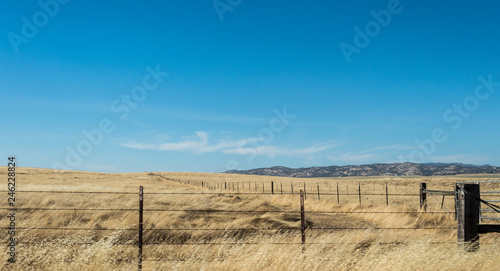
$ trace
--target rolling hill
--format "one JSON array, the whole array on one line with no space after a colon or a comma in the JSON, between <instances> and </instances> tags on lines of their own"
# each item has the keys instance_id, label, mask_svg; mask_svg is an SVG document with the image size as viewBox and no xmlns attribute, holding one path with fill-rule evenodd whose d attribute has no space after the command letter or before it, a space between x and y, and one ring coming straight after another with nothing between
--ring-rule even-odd
<instances>
[{"instance_id":1,"label":"rolling hill","mask_svg":"<svg viewBox=\"0 0 500 271\"><path fill-rule=\"evenodd\" d=\"M425 164L411 163L393 163L389 164L377 163L376 164L335 166L300 168L290 168L281 166L277 166L269 168L262 168L247 170L235 170L227 171L224 173L237 174L259 175L272 176L307 178L322 177L336 177L359 176L435 176L465 174L491 174L500 173L500 167L485 165L475 165L456 163L429 163Z\"/></svg>"}]
</instances>

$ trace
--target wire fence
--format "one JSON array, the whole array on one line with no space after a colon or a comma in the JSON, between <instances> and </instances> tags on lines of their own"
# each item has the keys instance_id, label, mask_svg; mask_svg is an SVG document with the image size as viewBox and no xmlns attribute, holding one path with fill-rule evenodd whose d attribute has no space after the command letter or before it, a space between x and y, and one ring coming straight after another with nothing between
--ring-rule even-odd
<instances>
[{"instance_id":1,"label":"wire fence","mask_svg":"<svg viewBox=\"0 0 500 271\"><path fill-rule=\"evenodd\" d=\"M396 183L390 184L386 182L357 182L359 183L348 182L342 183L330 181L318 182L302 182L292 181L286 182L273 180L256 182L243 182L225 181L223 182L215 180L208 181L180 179L173 178L154 173L148 173L148 175L153 176L165 181L175 182L179 184L203 188L202 194L211 195L232 193L234 195L299 195L299 190L303 190L305 199L325 200L335 202L339 204L347 204L354 203L376 205L406 205L410 207L415 207L419 206L419 194L415 188L406 184L400 184ZM442 201L430 201L426 206L426 211L445 210L451 213L455 205L454 201L449 200L445 200L443 195ZM453 184L438 186L453 193ZM175 195L190 194L183 192L171 192L170 194ZM436 198L435 193L430 196ZM163 194L163 192L158 192L158 194Z\"/></svg>"},{"instance_id":2,"label":"wire fence","mask_svg":"<svg viewBox=\"0 0 500 271\"><path fill-rule=\"evenodd\" d=\"M143 235L152 232L219 232L221 237L229 233L253 232L252 233L296 234L296 236L318 232L347 231L403 231L426 230L439 230L452 231L457 227L433 226L397 227L378 227L373 225L365 226L320 226L308 225L303 228L299 227L284 227L252 228L240 227L236 228L224 227L157 227L150 221L146 222L141 218L145 212L150 218L156 216L160 213L170 214L175 212L201 214L239 214L243 215L276 214L288 214L294 216L295 221L305 220L301 215L305 213L308 217L320 216L330 218L333 223L337 215L398 214L405 214L414 216L423 213L419 211L318 211L308 210L304 211L285 208L278 210L220 209L163 208L147 208L148 196L153 195L228 195L232 196L257 194L276 195L297 195L296 190L285 193L266 192L265 188L262 193L230 191L206 192L143 192L142 187L139 192L89 191L24 190L16 190L17 194L28 193L46 194L123 195L139 198L137 208L80 208L23 206L14 208L0 208L0 210L20 212L62 212L66 211L79 212L119 212L136 213L139 218L138 222L114 227L52 227L48 225L23 225L23 227L16 227L16 230L29 232L38 231L56 231L67 232L71 231L106 232L128 232L137 234L128 235L129 239L113 243L111 245L137 247L139 251L139 267L143 261L164 261L160 259L149 258L147 249L143 252L143 247L152 246L207 246L270 245L300 245L304 246L325 245L346 245L359 243L341 242L305 242L304 236L301 242L261 242L229 241L214 242L210 240L201 240L197 242L186 240L155 240L151 238L143 239ZM338 189L335 193L317 193L318 199L326 195L331 195L336 197L345 196L358 196L361 204L361 196L385 196L386 198L394 196L418 196L418 193L409 193L389 194L386 186L385 193L370 193L362 194L360 186L357 193L339 193ZM22 246L41 244L52 244L64 246L80 245L85 246L95 244L95 241L69 242L59 242L51 240L36 240L26 244L18 243ZM439 211L431 211L426 214L449 215L449 212ZM386 245L403 244L400 242L393 242L385 243L381 242L380 245ZM456 242L435 242L435 244L447 244ZM9 230L9 227L3 227L4 230ZM58 215L57 219L65 219ZM142 207L145 201L146 208ZM220 190L223 184L219 184Z\"/></svg>"},{"instance_id":3,"label":"wire fence","mask_svg":"<svg viewBox=\"0 0 500 271\"><path fill-rule=\"evenodd\" d=\"M490 180L486 181L473 182L479 184L480 190L479 198L473 195L471 195L475 198L480 202L479 219L479 223L487 222L496 224L500 222L500 209L498 197L500 196L500 190L494 190L499 188L495 187L500 183L500 180Z\"/></svg>"}]
</instances>

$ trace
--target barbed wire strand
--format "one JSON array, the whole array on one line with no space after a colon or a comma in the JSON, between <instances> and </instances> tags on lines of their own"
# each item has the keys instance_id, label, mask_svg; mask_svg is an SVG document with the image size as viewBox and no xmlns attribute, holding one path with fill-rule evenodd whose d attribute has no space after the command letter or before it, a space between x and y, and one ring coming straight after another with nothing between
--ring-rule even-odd
<instances>
[{"instance_id":1,"label":"barbed wire strand","mask_svg":"<svg viewBox=\"0 0 500 271\"><path fill-rule=\"evenodd\" d=\"M294 228L288 227L286 228L280 228L258 229L234 228L153 228L143 229L143 231L223 231L227 232L236 231L250 231L254 232L265 231L289 231L302 230L299 228ZM316 228L310 227L305 230L371 230L424 230L447 229L455 229L455 227L428 227L420 228L398 227L387 227L383 228L371 227L328 227ZM52 230L75 231L139 231L139 229L123 228L75 228L53 227L16 227L15 230ZM9 229L9 227L2 227L1 229Z\"/></svg>"},{"instance_id":2,"label":"barbed wire strand","mask_svg":"<svg viewBox=\"0 0 500 271\"><path fill-rule=\"evenodd\" d=\"M300 214L300 211L282 210L265 210L261 211L255 210L232 210L210 209L143 209L143 212L188 212L221 213L293 213ZM140 209L110 208L44 208L22 207L0 207L0 210L21 211L109 211L138 212ZM306 213L310 215L335 214L450 214L449 212L435 211L428 212L416 211L382 211L378 212L374 211L306 211Z\"/></svg>"},{"instance_id":3,"label":"barbed wire strand","mask_svg":"<svg viewBox=\"0 0 500 271\"><path fill-rule=\"evenodd\" d=\"M281 192L277 192L273 193L269 192L227 192L221 191L219 192L154 192L144 192L143 195L277 195L275 196L284 195L299 195L299 193L290 193L290 192L281 194ZM0 190L0 192L30 193L57 193L80 194L108 194L131 195L139 195L139 192L116 192L112 191L108 192L98 191L57 191L49 190L51 191L33 190L18 190L14 191L4 190ZM362 193L363 196L418 196L420 195L415 193L407 194L396 194L374 193ZM337 196L336 193L321 193L320 191L320 195L329 196ZM359 193L355 193L351 194L338 194L340 196L359 196ZM312 195L317 193L311 192Z\"/></svg>"},{"instance_id":4,"label":"barbed wire strand","mask_svg":"<svg viewBox=\"0 0 500 271\"><path fill-rule=\"evenodd\" d=\"M118 209L110 208L42 208L22 207L16 207L12 208L2 207L0 210L21 211L124 211L122 212L129 211L139 212L139 209L128 209L116 208Z\"/></svg>"},{"instance_id":5,"label":"barbed wire strand","mask_svg":"<svg viewBox=\"0 0 500 271\"><path fill-rule=\"evenodd\" d=\"M0 190L0 192L5 192L26 193L58 193L79 194L112 194L133 195L139 195L139 193L137 192L117 192L109 191L111 192L97 191L58 191L50 190L52 191L32 190L17 190L13 191L5 190Z\"/></svg>"}]
</instances>

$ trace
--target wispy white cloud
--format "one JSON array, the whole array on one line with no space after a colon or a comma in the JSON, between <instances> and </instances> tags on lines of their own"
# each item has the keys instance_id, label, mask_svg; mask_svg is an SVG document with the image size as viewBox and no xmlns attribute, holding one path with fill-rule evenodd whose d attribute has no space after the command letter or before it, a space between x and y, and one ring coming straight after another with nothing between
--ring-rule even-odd
<instances>
[{"instance_id":1,"label":"wispy white cloud","mask_svg":"<svg viewBox=\"0 0 500 271\"><path fill-rule=\"evenodd\" d=\"M453 155L437 156L430 156L429 155L428 160L432 162L443 163L451 163L458 162L456 163L475 164L485 164L489 162L487 161L491 161L490 157L486 157L468 154L451 154Z\"/></svg>"},{"instance_id":2,"label":"wispy white cloud","mask_svg":"<svg viewBox=\"0 0 500 271\"><path fill-rule=\"evenodd\" d=\"M391 161L388 157L388 151L397 151L415 149L415 146L407 146L400 144L395 144L373 148L356 152L349 152L336 155L330 155L326 157L330 160L335 163L340 163L359 164L377 162L384 162L388 163L397 161Z\"/></svg>"},{"instance_id":3,"label":"wispy white cloud","mask_svg":"<svg viewBox=\"0 0 500 271\"><path fill-rule=\"evenodd\" d=\"M212 112L208 111L189 111L181 109L165 109L165 107L156 106L147 106L149 107L142 110L148 114L154 115L156 117L166 119L173 119L190 120L211 122L228 123L233 123L264 124L269 124L269 119L255 117L249 116L239 116L225 115Z\"/></svg>"},{"instance_id":4,"label":"wispy white cloud","mask_svg":"<svg viewBox=\"0 0 500 271\"><path fill-rule=\"evenodd\" d=\"M210 145L208 141L210 135L206 132L200 131L195 133L196 136L187 138L183 141L175 143L151 144L138 143L134 142L128 143L122 143L119 145L126 147L136 149L145 149L165 151L183 151L195 153L215 152L223 149L240 147L256 142L260 140L259 138L250 138L242 139L235 141L230 141L220 140L216 145Z\"/></svg>"},{"instance_id":5,"label":"wispy white cloud","mask_svg":"<svg viewBox=\"0 0 500 271\"><path fill-rule=\"evenodd\" d=\"M56 101L49 99L42 99L30 97L23 96L21 97L17 97L15 101L19 100L19 103L11 101L10 100L10 105L14 104L18 104L18 106L25 107L40 109L68 110L72 112L77 111L97 113L105 113L109 112L109 104L96 102L93 103L89 102L68 102ZM9 105L9 103L2 100L0 103L1 106Z\"/></svg>"},{"instance_id":6,"label":"wispy white cloud","mask_svg":"<svg viewBox=\"0 0 500 271\"><path fill-rule=\"evenodd\" d=\"M365 150L360 153L364 153L375 152L385 150L406 150L415 149L418 147L414 146L406 146L399 144L394 144L392 145L379 147L366 150Z\"/></svg>"},{"instance_id":7,"label":"wispy white cloud","mask_svg":"<svg viewBox=\"0 0 500 271\"><path fill-rule=\"evenodd\" d=\"M327 142L313 145L309 147L296 149L282 148L270 145L264 145L256 147L244 147L234 148L223 150L224 153L229 154L254 155L257 155L270 157L281 156L298 156L309 155L314 154L334 147L339 145L331 140Z\"/></svg>"},{"instance_id":8,"label":"wispy white cloud","mask_svg":"<svg viewBox=\"0 0 500 271\"><path fill-rule=\"evenodd\" d=\"M313 145L305 148L291 149L278 147L267 144L261 144L266 139L262 138L252 137L240 139L235 141L220 140L215 144L209 144L209 134L206 132L198 131L194 137L187 138L183 141L175 143L148 144L133 142L119 144L122 146L135 149L169 151L174 151L189 152L197 154L212 152L220 152L226 154L255 155L271 157L280 156L294 156L311 155L340 145L334 141L330 141Z\"/></svg>"}]
</instances>

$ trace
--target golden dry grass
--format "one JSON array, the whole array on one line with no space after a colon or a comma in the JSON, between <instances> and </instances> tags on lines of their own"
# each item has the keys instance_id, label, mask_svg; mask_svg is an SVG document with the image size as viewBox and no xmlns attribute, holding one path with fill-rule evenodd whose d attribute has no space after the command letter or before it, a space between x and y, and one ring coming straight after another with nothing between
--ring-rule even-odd
<instances>
[{"instance_id":1,"label":"golden dry grass","mask_svg":"<svg viewBox=\"0 0 500 271\"><path fill-rule=\"evenodd\" d=\"M400 194L418 194L418 183L426 180L429 189L450 190L456 181L496 179L500 176L477 176L388 178L384 177L302 179L256 176L200 173L157 173L168 178L192 183L202 182L211 189L170 181L144 173L124 174L111 174L26 168L18 168L17 189L21 191L52 190L63 191L130 192L137 193L140 185L144 186L144 208L167 210L171 212L145 211L145 228L160 229L178 229L169 231L155 230L145 231L144 242L153 244L144 246L145 260L143 270L437 270L496 270L497 246L500 242L498 234L481 235L482 246L478 253L466 253L457 248L454 215L418 213L418 196L404 196ZM137 237L138 215L136 211L39 211L17 211L17 227L46 228L75 228L114 229L89 231L45 230L18 230L18 263L10 266L5 252L1 270L137 270ZM17 207L138 209L138 194L48 194L17 192L16 197ZM297 195L289 195L292 181L297 190L303 188L304 181L309 192L306 204L307 225L314 228L346 228L346 230L308 230L305 248L300 245L300 230L280 230L282 228L300 228L299 199ZM390 198L390 206L385 206L385 196L363 196L361 206L356 195L359 182L363 193L383 194L388 183ZM275 183L277 195L243 194L259 191L264 187L268 193L271 180ZM429 210L442 212L440 198L429 198ZM261 212L203 212L181 211L203 209L234 211L249 210ZM341 196L341 205L337 204L336 191L337 182L340 194L355 194L351 196ZM236 184L242 194L232 196L232 183ZM453 199L446 198L445 207L453 210ZM7 226L7 211L3 209L1 223ZM223 182L231 183L231 191L221 190ZM416 228L417 230L382 230L378 228ZM321 200L313 193L319 183ZM3 229L0 236L6 244L7 232ZM315 212L345 212L336 214L311 214ZM6 167L0 167L0 174L6 176ZM153 192L180 194L146 194ZM194 195L181 193L208 193ZM283 196L279 184L283 184ZM420 229L434 227L443 229ZM269 229L263 232L254 229ZM369 212L355 214L350 212Z\"/></svg>"}]
</instances>

